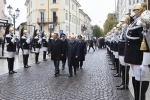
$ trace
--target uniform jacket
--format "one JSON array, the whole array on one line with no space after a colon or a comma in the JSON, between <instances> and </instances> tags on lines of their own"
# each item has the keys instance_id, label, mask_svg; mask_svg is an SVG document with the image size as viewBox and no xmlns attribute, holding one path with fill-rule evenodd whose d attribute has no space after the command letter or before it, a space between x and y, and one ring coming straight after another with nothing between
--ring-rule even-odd
<instances>
[{"instance_id":1,"label":"uniform jacket","mask_svg":"<svg viewBox=\"0 0 150 100\"><path fill-rule=\"evenodd\" d=\"M131 24L129 28L128 29L126 36L127 37L125 47L125 57L124 61L127 63L131 64L140 65L142 64L143 56L143 51L140 50L141 44L143 37L142 30L143 32L143 27L142 27L139 25L137 25L137 21L136 23ZM137 39L131 39L133 38L139 38Z\"/></svg>"},{"instance_id":2,"label":"uniform jacket","mask_svg":"<svg viewBox=\"0 0 150 100\"><path fill-rule=\"evenodd\" d=\"M16 52L16 40L13 42L12 42L14 35L8 34L6 35L7 47L7 51L12 52Z\"/></svg>"},{"instance_id":3,"label":"uniform jacket","mask_svg":"<svg viewBox=\"0 0 150 100\"><path fill-rule=\"evenodd\" d=\"M34 42L35 48L41 48L41 43L38 43L39 39L40 41L40 36L35 36L34 38Z\"/></svg>"},{"instance_id":4,"label":"uniform jacket","mask_svg":"<svg viewBox=\"0 0 150 100\"><path fill-rule=\"evenodd\" d=\"M43 37L42 39L43 47L48 47L48 41L46 37Z\"/></svg>"},{"instance_id":5,"label":"uniform jacket","mask_svg":"<svg viewBox=\"0 0 150 100\"><path fill-rule=\"evenodd\" d=\"M76 66L77 64L78 59L74 58L77 56L79 56L79 52L78 43L79 42L75 41L72 43L70 40L67 45L67 50L66 55L68 58L68 66Z\"/></svg>"},{"instance_id":6,"label":"uniform jacket","mask_svg":"<svg viewBox=\"0 0 150 100\"><path fill-rule=\"evenodd\" d=\"M29 39L25 36L22 36L21 39L21 45L23 49L31 49L29 48L30 44L30 40L29 43L27 40Z\"/></svg>"}]
</instances>

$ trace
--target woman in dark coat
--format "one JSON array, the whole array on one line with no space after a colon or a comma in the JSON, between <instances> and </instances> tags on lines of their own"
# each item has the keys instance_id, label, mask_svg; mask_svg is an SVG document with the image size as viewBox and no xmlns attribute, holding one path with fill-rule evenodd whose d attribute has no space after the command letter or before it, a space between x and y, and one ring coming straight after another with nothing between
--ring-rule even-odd
<instances>
[{"instance_id":1,"label":"woman in dark coat","mask_svg":"<svg viewBox=\"0 0 150 100\"><path fill-rule=\"evenodd\" d=\"M69 77L72 77L72 67L74 67L74 74L76 74L76 73L77 59L79 55L79 54L78 50L79 52L78 47L78 42L74 40L76 39L73 37L72 36L69 42L68 42L66 56L68 59L69 73L70 74Z\"/></svg>"}]
</instances>

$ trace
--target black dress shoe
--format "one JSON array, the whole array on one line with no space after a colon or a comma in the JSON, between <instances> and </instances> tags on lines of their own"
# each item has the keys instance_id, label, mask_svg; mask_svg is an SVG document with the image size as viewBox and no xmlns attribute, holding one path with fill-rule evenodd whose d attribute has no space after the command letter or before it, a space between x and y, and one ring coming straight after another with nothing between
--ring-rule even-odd
<instances>
[{"instance_id":1,"label":"black dress shoe","mask_svg":"<svg viewBox=\"0 0 150 100\"><path fill-rule=\"evenodd\" d=\"M64 70L64 68L61 69Z\"/></svg>"},{"instance_id":2,"label":"black dress shoe","mask_svg":"<svg viewBox=\"0 0 150 100\"><path fill-rule=\"evenodd\" d=\"M69 77L72 77L72 75L69 75Z\"/></svg>"},{"instance_id":3,"label":"black dress shoe","mask_svg":"<svg viewBox=\"0 0 150 100\"><path fill-rule=\"evenodd\" d=\"M43 59L43 61L47 61L47 59Z\"/></svg>"},{"instance_id":4,"label":"black dress shoe","mask_svg":"<svg viewBox=\"0 0 150 100\"><path fill-rule=\"evenodd\" d=\"M113 76L115 77L119 77L119 74L117 73Z\"/></svg>"},{"instance_id":5,"label":"black dress shoe","mask_svg":"<svg viewBox=\"0 0 150 100\"><path fill-rule=\"evenodd\" d=\"M116 88L119 90L129 89L128 88L128 87L127 85L125 89L125 85L120 85L122 86Z\"/></svg>"},{"instance_id":6,"label":"black dress shoe","mask_svg":"<svg viewBox=\"0 0 150 100\"><path fill-rule=\"evenodd\" d=\"M76 75L76 72L74 72L74 75Z\"/></svg>"},{"instance_id":7,"label":"black dress shoe","mask_svg":"<svg viewBox=\"0 0 150 100\"><path fill-rule=\"evenodd\" d=\"M115 70L115 67L114 67L112 68L111 69L111 70Z\"/></svg>"},{"instance_id":8,"label":"black dress shoe","mask_svg":"<svg viewBox=\"0 0 150 100\"><path fill-rule=\"evenodd\" d=\"M82 69L82 67L79 68Z\"/></svg>"},{"instance_id":9,"label":"black dress shoe","mask_svg":"<svg viewBox=\"0 0 150 100\"><path fill-rule=\"evenodd\" d=\"M32 67L28 65L27 65L25 66Z\"/></svg>"},{"instance_id":10,"label":"black dress shoe","mask_svg":"<svg viewBox=\"0 0 150 100\"><path fill-rule=\"evenodd\" d=\"M14 74L13 71L9 71L9 74Z\"/></svg>"},{"instance_id":11,"label":"black dress shoe","mask_svg":"<svg viewBox=\"0 0 150 100\"><path fill-rule=\"evenodd\" d=\"M116 85L116 87L119 87L123 85L123 84L119 85Z\"/></svg>"},{"instance_id":12,"label":"black dress shoe","mask_svg":"<svg viewBox=\"0 0 150 100\"><path fill-rule=\"evenodd\" d=\"M40 64L42 62L37 61L36 64Z\"/></svg>"},{"instance_id":13,"label":"black dress shoe","mask_svg":"<svg viewBox=\"0 0 150 100\"><path fill-rule=\"evenodd\" d=\"M13 73L17 73L18 72L12 71Z\"/></svg>"},{"instance_id":14,"label":"black dress shoe","mask_svg":"<svg viewBox=\"0 0 150 100\"><path fill-rule=\"evenodd\" d=\"M113 65L113 63L109 63L109 65Z\"/></svg>"},{"instance_id":15,"label":"black dress shoe","mask_svg":"<svg viewBox=\"0 0 150 100\"><path fill-rule=\"evenodd\" d=\"M25 67L24 65L24 68L28 68L30 67L26 65Z\"/></svg>"}]
</instances>

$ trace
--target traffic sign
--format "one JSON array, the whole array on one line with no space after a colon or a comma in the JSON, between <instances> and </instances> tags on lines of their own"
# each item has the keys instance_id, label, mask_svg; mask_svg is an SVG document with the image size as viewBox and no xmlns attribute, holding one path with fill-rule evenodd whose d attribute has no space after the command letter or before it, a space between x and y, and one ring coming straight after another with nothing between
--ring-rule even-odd
<instances>
[{"instance_id":1,"label":"traffic sign","mask_svg":"<svg viewBox=\"0 0 150 100\"><path fill-rule=\"evenodd\" d=\"M63 32L63 30L60 30L60 34L64 33Z\"/></svg>"},{"instance_id":2,"label":"traffic sign","mask_svg":"<svg viewBox=\"0 0 150 100\"><path fill-rule=\"evenodd\" d=\"M41 36L42 34L42 30L39 30L40 34Z\"/></svg>"}]
</instances>

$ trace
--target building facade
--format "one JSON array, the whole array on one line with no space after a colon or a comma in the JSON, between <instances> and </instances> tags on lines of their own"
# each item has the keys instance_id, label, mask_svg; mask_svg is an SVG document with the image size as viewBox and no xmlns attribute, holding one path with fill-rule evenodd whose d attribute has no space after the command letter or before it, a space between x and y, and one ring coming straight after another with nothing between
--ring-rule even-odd
<instances>
[{"instance_id":1,"label":"building facade","mask_svg":"<svg viewBox=\"0 0 150 100\"><path fill-rule=\"evenodd\" d=\"M81 9L80 8L81 6L78 1L74 0L26 0L25 5L27 8L27 25L32 25L37 27L35 28L46 32L47 33L57 32L58 33L65 33L68 37L71 36L75 36L75 37L80 34L81 35L82 35L86 38L88 37L86 32L90 32L91 20L89 16ZM33 35L34 29L32 26L28 26L28 29ZM87 33L89 34L91 33Z\"/></svg>"},{"instance_id":2,"label":"building facade","mask_svg":"<svg viewBox=\"0 0 150 100\"><path fill-rule=\"evenodd\" d=\"M6 0L0 0L0 38L3 38L4 31L5 33L4 26L6 25L6 21L8 20L8 23L11 23L12 21L10 17L9 17L5 14L5 10ZM5 22L5 25L4 24Z\"/></svg>"},{"instance_id":3,"label":"building facade","mask_svg":"<svg viewBox=\"0 0 150 100\"><path fill-rule=\"evenodd\" d=\"M118 23L121 19L122 18L123 18L126 12L130 12L131 13L133 8L135 4L145 1L147 0L118 0L117 5L116 16L117 14L117 19Z\"/></svg>"}]
</instances>

